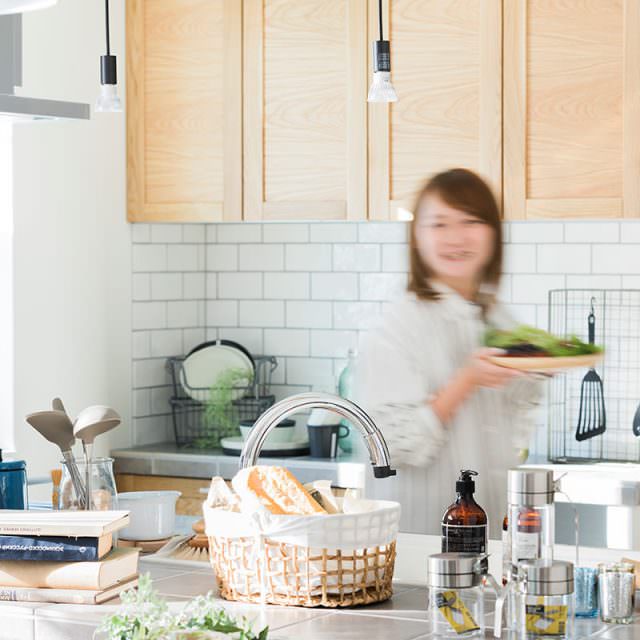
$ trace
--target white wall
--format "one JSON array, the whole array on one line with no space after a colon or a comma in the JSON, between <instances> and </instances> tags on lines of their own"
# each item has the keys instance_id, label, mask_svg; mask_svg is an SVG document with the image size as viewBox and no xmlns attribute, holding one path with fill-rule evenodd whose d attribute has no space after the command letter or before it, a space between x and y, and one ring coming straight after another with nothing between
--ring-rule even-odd
<instances>
[{"instance_id":1,"label":"white wall","mask_svg":"<svg viewBox=\"0 0 640 640\"><path fill-rule=\"evenodd\" d=\"M60 453L23 422L25 413L50 407L51 398L60 395L73 415L85 406L100 403L113 405L123 416L123 425L96 443L96 454L107 453L111 444L129 445L130 406L131 264L130 231L125 212L125 122L123 114L93 114L90 121L35 122L14 125L15 314L15 419L17 456L27 460L29 475L43 475L58 464ZM24 15L24 84L21 95L95 103L99 83L99 56L104 50L104 3L98 0L60 0L56 7ZM124 0L111 1L112 23L112 51L118 55L120 90L124 97Z\"/></svg>"}]
</instances>

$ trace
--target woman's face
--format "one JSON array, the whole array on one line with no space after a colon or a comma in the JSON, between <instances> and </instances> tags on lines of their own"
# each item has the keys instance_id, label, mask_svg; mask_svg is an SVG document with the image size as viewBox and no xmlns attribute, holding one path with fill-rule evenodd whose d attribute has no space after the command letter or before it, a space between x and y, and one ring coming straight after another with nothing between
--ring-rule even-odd
<instances>
[{"instance_id":1,"label":"woman's face","mask_svg":"<svg viewBox=\"0 0 640 640\"><path fill-rule=\"evenodd\" d=\"M495 238L493 229L486 223L480 219L450 206L434 194L428 194L423 199L418 209L415 229L416 243L420 257L436 276L442 278L477 282L493 257Z\"/></svg>"}]
</instances>

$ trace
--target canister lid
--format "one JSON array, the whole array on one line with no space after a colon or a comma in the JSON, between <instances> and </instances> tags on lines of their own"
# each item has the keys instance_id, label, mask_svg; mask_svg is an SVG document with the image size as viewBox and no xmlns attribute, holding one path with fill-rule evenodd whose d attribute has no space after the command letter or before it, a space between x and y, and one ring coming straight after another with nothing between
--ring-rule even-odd
<instances>
[{"instance_id":1,"label":"canister lid","mask_svg":"<svg viewBox=\"0 0 640 640\"><path fill-rule=\"evenodd\" d=\"M471 553L462 553L447 552L430 555L428 559L428 581L431 586L448 587L470 587L480 585L482 572L481 561L484 556Z\"/></svg>"},{"instance_id":2,"label":"canister lid","mask_svg":"<svg viewBox=\"0 0 640 640\"><path fill-rule=\"evenodd\" d=\"M521 561L518 565L519 578L525 581L527 592L536 595L560 595L574 592L574 564L566 561L533 560L531 561Z\"/></svg>"},{"instance_id":3,"label":"canister lid","mask_svg":"<svg viewBox=\"0 0 640 640\"><path fill-rule=\"evenodd\" d=\"M26 468L26 462L23 460L17 460L13 461L6 461L0 462L0 472L6 471L10 471L25 470Z\"/></svg>"},{"instance_id":4,"label":"canister lid","mask_svg":"<svg viewBox=\"0 0 640 640\"><path fill-rule=\"evenodd\" d=\"M508 471L508 501L512 504L552 504L555 490L552 470L542 469L533 469L515 468Z\"/></svg>"}]
</instances>

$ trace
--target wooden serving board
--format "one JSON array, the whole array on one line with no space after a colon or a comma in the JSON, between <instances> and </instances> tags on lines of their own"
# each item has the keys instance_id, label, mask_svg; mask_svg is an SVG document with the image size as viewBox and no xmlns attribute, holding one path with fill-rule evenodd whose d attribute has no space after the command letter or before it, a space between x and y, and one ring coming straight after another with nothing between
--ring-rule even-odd
<instances>
[{"instance_id":1,"label":"wooden serving board","mask_svg":"<svg viewBox=\"0 0 640 640\"><path fill-rule=\"evenodd\" d=\"M595 367L604 357L604 353L598 353L579 356L565 357L529 357L507 356L495 356L488 358L495 364L509 368L530 372L542 372L561 371L576 368L588 368Z\"/></svg>"},{"instance_id":2,"label":"wooden serving board","mask_svg":"<svg viewBox=\"0 0 640 640\"><path fill-rule=\"evenodd\" d=\"M154 553L164 546L171 538L167 538L158 540L142 541L132 540L128 540L120 538L118 541L117 546L122 547L132 547L139 548L142 553Z\"/></svg>"}]
</instances>

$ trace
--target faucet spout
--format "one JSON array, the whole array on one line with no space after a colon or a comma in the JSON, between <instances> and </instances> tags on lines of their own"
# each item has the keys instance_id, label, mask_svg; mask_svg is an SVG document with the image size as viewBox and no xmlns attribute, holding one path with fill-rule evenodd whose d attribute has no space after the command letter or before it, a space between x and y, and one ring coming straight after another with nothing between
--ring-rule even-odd
<instances>
[{"instance_id":1,"label":"faucet spout","mask_svg":"<svg viewBox=\"0 0 640 640\"><path fill-rule=\"evenodd\" d=\"M240 467L244 468L255 465L268 434L276 425L289 416L301 410L320 408L335 412L350 421L359 430L365 441L373 468L374 477L383 478L396 475L396 470L391 468L389 451L381 431L365 411L353 402L331 394L321 393L303 393L291 396L273 405L258 418L244 444L240 458Z\"/></svg>"}]
</instances>

